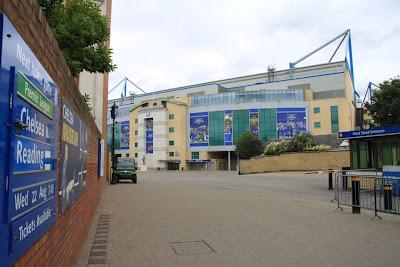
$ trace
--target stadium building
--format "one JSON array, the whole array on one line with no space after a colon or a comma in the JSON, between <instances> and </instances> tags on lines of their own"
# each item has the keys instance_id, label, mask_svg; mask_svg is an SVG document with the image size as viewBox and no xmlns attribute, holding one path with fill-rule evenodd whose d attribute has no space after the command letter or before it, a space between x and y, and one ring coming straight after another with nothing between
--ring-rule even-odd
<instances>
[{"instance_id":1,"label":"stadium building","mask_svg":"<svg viewBox=\"0 0 400 267\"><path fill-rule=\"evenodd\" d=\"M242 134L248 131L258 136L264 144L270 140L288 138L300 132L309 132L314 135L326 135L356 129L356 94L354 88L351 53L350 60L339 61L297 68L293 62L288 70L275 70L270 68L264 73L244 76L135 95L128 104L130 112L119 120L121 127L129 122L129 126L125 128L124 146L127 142L130 149L120 154L124 156L129 155L136 159L139 168L143 170L155 169L166 170L190 169L231 170L236 169L235 140ZM343 39L347 37L350 44L350 36L346 34ZM114 101L121 102L124 98ZM129 141L125 140L129 135Z\"/></svg>"}]
</instances>

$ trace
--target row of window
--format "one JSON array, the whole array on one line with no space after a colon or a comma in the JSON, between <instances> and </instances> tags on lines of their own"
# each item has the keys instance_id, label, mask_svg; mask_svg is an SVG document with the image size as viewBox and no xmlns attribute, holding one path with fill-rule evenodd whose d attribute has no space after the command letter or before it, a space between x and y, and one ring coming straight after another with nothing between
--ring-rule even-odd
<instances>
[{"instance_id":1,"label":"row of window","mask_svg":"<svg viewBox=\"0 0 400 267\"><path fill-rule=\"evenodd\" d=\"M338 110L338 106L332 106L330 107L331 119L331 132L334 133L338 133L339 131L339 119ZM315 122L314 123L314 128L321 128L321 122L317 121ZM320 112L320 107L314 107L314 111L313 109L314 114L319 114Z\"/></svg>"},{"instance_id":2,"label":"row of window","mask_svg":"<svg viewBox=\"0 0 400 267\"><path fill-rule=\"evenodd\" d=\"M174 114L169 114L169 120L174 120L175 116L174 118ZM134 118L136 119L134 120L137 125L138 122L138 118Z\"/></svg>"},{"instance_id":3,"label":"row of window","mask_svg":"<svg viewBox=\"0 0 400 267\"><path fill-rule=\"evenodd\" d=\"M302 90L260 90L256 91L236 92L231 92L215 94L209 94L205 95L193 96L191 106L193 107L206 106L228 104L250 103L255 102L294 102L300 102L304 101L304 94Z\"/></svg>"}]
</instances>

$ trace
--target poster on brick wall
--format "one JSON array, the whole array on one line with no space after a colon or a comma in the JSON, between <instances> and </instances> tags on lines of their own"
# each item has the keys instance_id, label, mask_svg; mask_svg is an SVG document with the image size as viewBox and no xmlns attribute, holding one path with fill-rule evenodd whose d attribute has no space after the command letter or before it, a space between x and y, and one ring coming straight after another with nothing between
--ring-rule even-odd
<instances>
[{"instance_id":1,"label":"poster on brick wall","mask_svg":"<svg viewBox=\"0 0 400 267\"><path fill-rule=\"evenodd\" d=\"M208 130L208 112L200 112L198 113L191 113L190 116L190 146L208 146L208 139L209 135Z\"/></svg>"},{"instance_id":2,"label":"poster on brick wall","mask_svg":"<svg viewBox=\"0 0 400 267\"><path fill-rule=\"evenodd\" d=\"M86 126L74 109L69 104L65 99L62 106L62 125L60 163L61 187L62 194L60 203L62 214L86 191L87 183L87 165L88 157L87 144L88 138Z\"/></svg>"},{"instance_id":3,"label":"poster on brick wall","mask_svg":"<svg viewBox=\"0 0 400 267\"><path fill-rule=\"evenodd\" d=\"M277 132L278 136L277 137L282 139L285 138L289 138L293 136L298 133L305 132L307 131L307 125L306 108L277 108Z\"/></svg>"}]
</instances>

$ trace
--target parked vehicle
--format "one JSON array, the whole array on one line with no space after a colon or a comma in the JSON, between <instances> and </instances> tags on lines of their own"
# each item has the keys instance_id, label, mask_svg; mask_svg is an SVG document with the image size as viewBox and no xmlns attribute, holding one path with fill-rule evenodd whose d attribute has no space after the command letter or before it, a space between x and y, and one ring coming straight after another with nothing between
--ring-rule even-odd
<instances>
[{"instance_id":1,"label":"parked vehicle","mask_svg":"<svg viewBox=\"0 0 400 267\"><path fill-rule=\"evenodd\" d=\"M132 180L132 183L137 183L137 178L135 160L132 158L118 158L115 175L116 175L116 182L119 182L120 179L127 179Z\"/></svg>"}]
</instances>

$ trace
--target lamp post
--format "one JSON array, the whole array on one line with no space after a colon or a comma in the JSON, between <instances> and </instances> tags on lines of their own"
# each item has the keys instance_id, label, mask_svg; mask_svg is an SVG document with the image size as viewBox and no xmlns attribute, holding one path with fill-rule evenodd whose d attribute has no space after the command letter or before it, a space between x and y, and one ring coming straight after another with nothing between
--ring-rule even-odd
<instances>
[{"instance_id":1,"label":"lamp post","mask_svg":"<svg viewBox=\"0 0 400 267\"><path fill-rule=\"evenodd\" d=\"M115 170L116 166L115 159L115 127L116 111L118 108L116 104L115 105L115 101L111 108L112 127L112 173L111 184L115 184Z\"/></svg>"}]
</instances>

